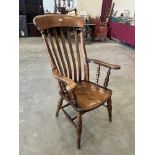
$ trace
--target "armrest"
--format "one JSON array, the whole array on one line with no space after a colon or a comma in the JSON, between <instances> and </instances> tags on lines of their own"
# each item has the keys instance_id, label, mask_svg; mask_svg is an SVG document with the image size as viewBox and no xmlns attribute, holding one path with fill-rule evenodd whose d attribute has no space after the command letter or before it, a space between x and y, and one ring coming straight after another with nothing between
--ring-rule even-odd
<instances>
[{"instance_id":1,"label":"armrest","mask_svg":"<svg viewBox=\"0 0 155 155\"><path fill-rule=\"evenodd\" d=\"M121 68L119 65L110 64L105 62L93 59L88 59L86 60L90 63L93 63L106 67L110 69L117 69L117 70Z\"/></svg>"},{"instance_id":2,"label":"armrest","mask_svg":"<svg viewBox=\"0 0 155 155\"><path fill-rule=\"evenodd\" d=\"M56 69L55 68L52 72L54 76L57 80L61 81L67 84L66 89L66 90L71 92L72 91L73 91L76 85L76 83L72 80L67 77L65 77L58 73Z\"/></svg>"}]
</instances>

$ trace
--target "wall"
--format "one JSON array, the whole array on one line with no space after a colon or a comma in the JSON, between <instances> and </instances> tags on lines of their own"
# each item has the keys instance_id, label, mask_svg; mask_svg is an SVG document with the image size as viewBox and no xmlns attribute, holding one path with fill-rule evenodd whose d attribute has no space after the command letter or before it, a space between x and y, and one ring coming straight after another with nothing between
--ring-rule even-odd
<instances>
[{"instance_id":1,"label":"wall","mask_svg":"<svg viewBox=\"0 0 155 155\"><path fill-rule=\"evenodd\" d=\"M43 0L43 3L44 11L47 10L51 12L55 11L54 10L54 0Z\"/></svg>"},{"instance_id":2,"label":"wall","mask_svg":"<svg viewBox=\"0 0 155 155\"><path fill-rule=\"evenodd\" d=\"M135 0L113 0L114 3L115 1L114 11L118 10L116 11L118 11L117 16L119 16L122 12L123 14L124 10L130 10L131 13L129 14L132 16L134 16L135 8Z\"/></svg>"},{"instance_id":3,"label":"wall","mask_svg":"<svg viewBox=\"0 0 155 155\"><path fill-rule=\"evenodd\" d=\"M78 13L81 11L86 11L88 15L90 15L94 17L95 16L100 16L101 12L102 2L103 0L77 0L77 7ZM117 10L118 12L117 16L118 14L118 16L123 12L125 11L123 10L130 10L131 13L129 14L132 16L134 15L135 9L135 0L113 0L113 2L115 2L114 12L115 11Z\"/></svg>"},{"instance_id":4,"label":"wall","mask_svg":"<svg viewBox=\"0 0 155 155\"><path fill-rule=\"evenodd\" d=\"M101 14L102 1L104 0L77 0L77 10L79 15L80 11L86 11L87 13L87 15L89 15L93 17L98 16L102 15Z\"/></svg>"}]
</instances>

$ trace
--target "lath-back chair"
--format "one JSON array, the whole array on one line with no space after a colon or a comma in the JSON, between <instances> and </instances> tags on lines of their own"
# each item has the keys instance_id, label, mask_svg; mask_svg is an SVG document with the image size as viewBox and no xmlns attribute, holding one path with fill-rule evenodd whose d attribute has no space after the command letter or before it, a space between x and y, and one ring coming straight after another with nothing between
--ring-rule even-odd
<instances>
[{"instance_id":1,"label":"lath-back chair","mask_svg":"<svg viewBox=\"0 0 155 155\"><path fill-rule=\"evenodd\" d=\"M120 69L120 66L116 65L109 64L98 60L92 59L87 58L86 50L84 40L83 33L84 21L80 17L76 17L56 14L52 15L49 14L47 15L36 16L34 19L34 23L41 33L45 43L46 49L52 69L53 76L57 79L58 83L60 97L57 108L56 113L56 117L58 117L59 111L62 110L69 121L73 124L76 129L77 133L77 148L80 149L80 145L82 129L82 115L85 113L97 108L105 103L108 110L109 120L111 123L112 119L112 104L111 100L112 92L111 90L107 88L111 69ZM93 63L97 65L96 84L89 80L89 63ZM101 86L99 85L100 67L105 67L108 69L104 84ZM66 111L64 107L71 106L77 111L77 116L72 118ZM63 100L67 100L67 104L63 105ZM79 42L79 35L80 37L80 45Z\"/></svg>"}]
</instances>

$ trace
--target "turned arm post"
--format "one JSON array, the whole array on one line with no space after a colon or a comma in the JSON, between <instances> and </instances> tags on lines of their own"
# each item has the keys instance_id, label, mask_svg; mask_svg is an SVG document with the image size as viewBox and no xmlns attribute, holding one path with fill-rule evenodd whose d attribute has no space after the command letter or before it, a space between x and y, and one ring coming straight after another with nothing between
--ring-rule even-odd
<instances>
[{"instance_id":1,"label":"turned arm post","mask_svg":"<svg viewBox=\"0 0 155 155\"><path fill-rule=\"evenodd\" d=\"M110 73L111 69L109 67L107 74L107 75L104 82L103 87L106 89L108 87L109 79L111 72Z\"/></svg>"},{"instance_id":2,"label":"turned arm post","mask_svg":"<svg viewBox=\"0 0 155 155\"><path fill-rule=\"evenodd\" d=\"M100 65L98 65L96 75L96 84L98 85L100 74Z\"/></svg>"},{"instance_id":3,"label":"turned arm post","mask_svg":"<svg viewBox=\"0 0 155 155\"><path fill-rule=\"evenodd\" d=\"M106 89L108 87L109 79L111 72L110 73L111 69L108 69L106 77L104 81L103 87ZM96 75L96 84L98 85L100 74L100 65L98 65Z\"/></svg>"},{"instance_id":4,"label":"turned arm post","mask_svg":"<svg viewBox=\"0 0 155 155\"><path fill-rule=\"evenodd\" d=\"M113 69L117 70L121 68L119 65L110 64L105 62L93 59L91 59L87 58L87 62L89 63L93 63L98 65L96 75L96 84L98 85L100 74L100 66L102 66L108 68L107 74L105 79L104 82L103 86L106 90L107 89L109 81L109 78L111 73L111 69Z\"/></svg>"}]
</instances>

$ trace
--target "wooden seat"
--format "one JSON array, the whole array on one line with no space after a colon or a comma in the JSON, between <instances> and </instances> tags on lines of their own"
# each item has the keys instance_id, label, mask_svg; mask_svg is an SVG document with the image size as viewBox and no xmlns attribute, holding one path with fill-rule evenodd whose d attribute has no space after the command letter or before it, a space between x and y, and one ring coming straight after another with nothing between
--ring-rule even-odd
<instances>
[{"instance_id":1,"label":"wooden seat","mask_svg":"<svg viewBox=\"0 0 155 155\"><path fill-rule=\"evenodd\" d=\"M92 109L96 108L101 105L108 100L111 96L112 95L112 91L108 89L104 89L103 87L98 86L95 84L91 82L88 82L82 81L78 83L77 84L77 85L74 92L75 92L77 100L77 105L79 109L83 110L88 111Z\"/></svg>"},{"instance_id":2,"label":"wooden seat","mask_svg":"<svg viewBox=\"0 0 155 155\"><path fill-rule=\"evenodd\" d=\"M116 69L116 70L120 69L120 66L111 64L101 61L93 59L88 58L87 56L83 34L84 28L84 21L80 17L76 17L64 15L56 14L45 14L47 15L36 16L34 19L34 23L41 33L44 41L49 60L52 70L53 75L57 81L58 85L60 98L59 99L57 108L56 113L56 117L58 117L59 111L62 110L69 121L73 124L76 129L77 133L77 148L80 149L80 145L82 130L82 115L87 112L96 108L102 105L106 102L107 103L107 107L109 119L110 123L112 120L112 99L111 101L112 91L108 87L109 77L112 69ZM94 63L97 67L96 76L96 83L90 80L89 75L90 69L89 64ZM101 66L107 68L107 75L106 75L102 86L99 85L100 75L100 70ZM77 116L72 118L66 111L65 109L67 106L71 106L77 111ZM67 100L67 104L63 105L63 100ZM74 121L76 118L76 122Z\"/></svg>"}]
</instances>

